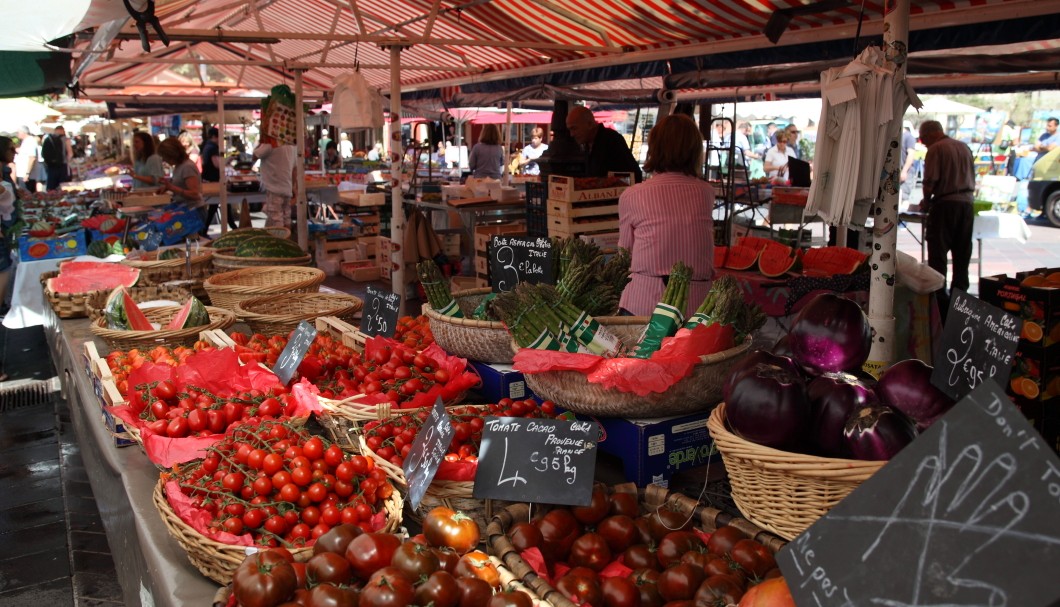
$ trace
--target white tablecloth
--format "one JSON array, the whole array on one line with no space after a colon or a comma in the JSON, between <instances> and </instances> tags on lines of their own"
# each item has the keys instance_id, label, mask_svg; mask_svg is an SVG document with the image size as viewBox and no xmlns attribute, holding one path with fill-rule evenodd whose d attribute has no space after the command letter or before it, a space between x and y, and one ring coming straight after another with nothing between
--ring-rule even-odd
<instances>
[{"instance_id":1,"label":"white tablecloth","mask_svg":"<svg viewBox=\"0 0 1060 607\"><path fill-rule=\"evenodd\" d=\"M59 258L37 261L22 261L17 264L13 287L10 310L3 320L4 328L17 329L42 325L44 321L44 309L49 305L45 300L39 278L42 273L57 270L60 263L72 258ZM73 259L88 261L103 261L118 262L123 256L113 255L104 260L93 256L81 256Z\"/></svg>"},{"instance_id":2,"label":"white tablecloth","mask_svg":"<svg viewBox=\"0 0 1060 607\"><path fill-rule=\"evenodd\" d=\"M1027 242L1031 236L1031 231L1023 219L1018 215L1010 213L1002 213L985 211L978 214L975 218L973 226L973 239L993 239L997 238L1014 239L1021 243Z\"/></svg>"}]
</instances>

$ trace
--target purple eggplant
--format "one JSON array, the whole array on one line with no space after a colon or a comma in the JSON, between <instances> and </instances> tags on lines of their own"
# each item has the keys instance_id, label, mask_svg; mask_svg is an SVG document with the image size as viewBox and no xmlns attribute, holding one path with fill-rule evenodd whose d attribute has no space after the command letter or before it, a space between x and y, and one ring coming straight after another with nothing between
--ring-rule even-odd
<instances>
[{"instance_id":1,"label":"purple eggplant","mask_svg":"<svg viewBox=\"0 0 1060 607\"><path fill-rule=\"evenodd\" d=\"M798 448L803 437L809 416L809 405L802 376L789 360L782 358L780 363L759 362L746 369L733 385L727 401L726 415L730 426L735 433L745 439L758 444L779 449L792 450Z\"/></svg>"},{"instance_id":2,"label":"purple eggplant","mask_svg":"<svg viewBox=\"0 0 1060 607\"><path fill-rule=\"evenodd\" d=\"M848 420L854 412L879 402L870 385L853 375L844 373L826 373L811 381L807 389L812 418L810 434L817 448L816 452L827 457L849 458L850 454L845 442L843 433Z\"/></svg>"},{"instance_id":3,"label":"purple eggplant","mask_svg":"<svg viewBox=\"0 0 1060 607\"><path fill-rule=\"evenodd\" d=\"M791 347L791 341L790 334L786 334L778 339L771 350L774 355L792 358L793 354Z\"/></svg>"},{"instance_id":4,"label":"purple eggplant","mask_svg":"<svg viewBox=\"0 0 1060 607\"><path fill-rule=\"evenodd\" d=\"M790 343L794 359L811 375L819 375L825 372L839 372L859 369L868 358L871 342L871 328L866 316L855 302L834 294L826 293L817 296L800 311L793 322L790 334Z\"/></svg>"},{"instance_id":5,"label":"purple eggplant","mask_svg":"<svg viewBox=\"0 0 1060 607\"><path fill-rule=\"evenodd\" d=\"M782 356L778 356L764 350L755 350L732 366L723 388L723 399L728 402L731 394L732 388L759 363L771 364L797 373L799 369L792 359Z\"/></svg>"},{"instance_id":6,"label":"purple eggplant","mask_svg":"<svg viewBox=\"0 0 1060 607\"><path fill-rule=\"evenodd\" d=\"M873 461L889 460L915 439L916 433L913 422L903 414L889 407L881 405L871 405L855 411L848 421L844 429L844 441L854 459Z\"/></svg>"},{"instance_id":7,"label":"purple eggplant","mask_svg":"<svg viewBox=\"0 0 1060 607\"><path fill-rule=\"evenodd\" d=\"M917 359L908 359L895 364L884 372L877 385L876 392L883 403L900 411L909 417L916 423L918 431L922 432L950 409L955 402L929 382L934 368Z\"/></svg>"}]
</instances>

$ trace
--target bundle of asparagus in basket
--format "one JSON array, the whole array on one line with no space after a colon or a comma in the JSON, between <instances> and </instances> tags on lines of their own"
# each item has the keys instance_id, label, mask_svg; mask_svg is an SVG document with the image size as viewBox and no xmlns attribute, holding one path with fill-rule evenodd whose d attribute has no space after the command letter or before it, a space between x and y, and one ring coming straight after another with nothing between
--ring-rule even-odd
<instances>
[{"instance_id":1,"label":"bundle of asparagus in basket","mask_svg":"<svg viewBox=\"0 0 1060 607\"><path fill-rule=\"evenodd\" d=\"M554 287L542 284L536 285L521 283L512 291L499 294L490 304L493 313L505 323L514 339L521 347L562 351L587 352L610 357L621 355L623 349L621 341L603 327L587 312L579 310L560 296Z\"/></svg>"},{"instance_id":2,"label":"bundle of asparagus in basket","mask_svg":"<svg viewBox=\"0 0 1060 607\"><path fill-rule=\"evenodd\" d=\"M663 338L674 335L684 322L684 311L689 295L689 284L693 270L679 260L671 269L661 301L656 306L651 316L648 324L633 354L637 358L648 358L661 347Z\"/></svg>"},{"instance_id":3,"label":"bundle of asparagus in basket","mask_svg":"<svg viewBox=\"0 0 1060 607\"><path fill-rule=\"evenodd\" d=\"M630 263L631 259L629 251L621 249L605 261L602 252L596 244L576 237L564 240L556 240L554 246L559 252L556 271L557 277L557 292L568 302L594 316L612 315L617 312L622 291L630 279Z\"/></svg>"},{"instance_id":4,"label":"bundle of asparagus in basket","mask_svg":"<svg viewBox=\"0 0 1060 607\"><path fill-rule=\"evenodd\" d=\"M735 343L739 344L743 342L745 337L760 328L766 322L766 316L758 304L745 302L741 288L737 280L730 275L724 275L712 283L710 292L693 315L689 318L683 327L691 329L701 324L713 324L732 325L735 331Z\"/></svg>"},{"instance_id":5,"label":"bundle of asparagus in basket","mask_svg":"<svg viewBox=\"0 0 1060 607\"><path fill-rule=\"evenodd\" d=\"M460 318L464 316L447 283L436 263L432 259L417 263L417 272L432 309L445 316Z\"/></svg>"}]
</instances>

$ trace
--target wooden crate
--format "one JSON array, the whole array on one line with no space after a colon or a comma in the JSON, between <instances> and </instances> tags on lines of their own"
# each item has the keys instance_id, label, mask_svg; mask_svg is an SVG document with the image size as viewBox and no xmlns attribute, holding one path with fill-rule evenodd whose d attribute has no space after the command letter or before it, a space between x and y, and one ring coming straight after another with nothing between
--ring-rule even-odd
<instances>
[{"instance_id":1,"label":"wooden crate","mask_svg":"<svg viewBox=\"0 0 1060 607\"><path fill-rule=\"evenodd\" d=\"M613 232L619 229L620 221L617 215L594 216L590 219L580 218L560 217L549 215L547 219L549 236L566 237L590 233Z\"/></svg>"},{"instance_id":2,"label":"wooden crate","mask_svg":"<svg viewBox=\"0 0 1060 607\"><path fill-rule=\"evenodd\" d=\"M526 226L525 222L520 221L509 223L475 226L475 247L477 251L486 252L489 243L493 235L526 235Z\"/></svg>"},{"instance_id":3,"label":"wooden crate","mask_svg":"<svg viewBox=\"0 0 1060 607\"><path fill-rule=\"evenodd\" d=\"M359 329L335 317L321 317L316 320L316 328L319 334L327 334L341 341L346 346L361 352L364 350L364 344L367 336L359 331Z\"/></svg>"},{"instance_id":4,"label":"wooden crate","mask_svg":"<svg viewBox=\"0 0 1060 607\"><path fill-rule=\"evenodd\" d=\"M571 202L580 202L617 199L628 186L580 190L575 188L576 178L558 175L549 175L548 198ZM625 178L628 184L632 184L634 179L632 173L622 173L613 175Z\"/></svg>"},{"instance_id":5,"label":"wooden crate","mask_svg":"<svg viewBox=\"0 0 1060 607\"><path fill-rule=\"evenodd\" d=\"M546 203L547 215L551 217L572 218L593 217L618 214L618 200L593 201L589 202L571 202L560 200L549 199Z\"/></svg>"},{"instance_id":6,"label":"wooden crate","mask_svg":"<svg viewBox=\"0 0 1060 607\"><path fill-rule=\"evenodd\" d=\"M362 260L358 261L342 262L340 265L340 273L351 280L361 282L379 280L381 275L381 267L372 260Z\"/></svg>"},{"instance_id":7,"label":"wooden crate","mask_svg":"<svg viewBox=\"0 0 1060 607\"><path fill-rule=\"evenodd\" d=\"M475 260L475 272L479 275L488 275L488 266L489 268L488 258L482 255L476 255Z\"/></svg>"},{"instance_id":8,"label":"wooden crate","mask_svg":"<svg viewBox=\"0 0 1060 607\"><path fill-rule=\"evenodd\" d=\"M457 291L486 287L490 286L488 280L477 276L455 276L450 279L451 291Z\"/></svg>"}]
</instances>

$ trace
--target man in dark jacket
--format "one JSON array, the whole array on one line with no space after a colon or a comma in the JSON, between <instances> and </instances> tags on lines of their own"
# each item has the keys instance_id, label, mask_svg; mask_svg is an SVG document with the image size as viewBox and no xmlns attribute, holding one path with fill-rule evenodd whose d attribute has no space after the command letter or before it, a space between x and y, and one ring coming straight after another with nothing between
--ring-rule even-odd
<instances>
[{"instance_id":1,"label":"man in dark jacket","mask_svg":"<svg viewBox=\"0 0 1060 607\"><path fill-rule=\"evenodd\" d=\"M586 176L606 177L609 172L623 172L634 173L636 182L642 181L642 171L632 154L623 136L614 130L603 126L597 123L591 111L583 106L575 106L569 112L566 119L566 125L572 136L586 151Z\"/></svg>"},{"instance_id":2,"label":"man in dark jacket","mask_svg":"<svg viewBox=\"0 0 1060 607\"><path fill-rule=\"evenodd\" d=\"M46 190L53 190L58 188L60 184L69 178L65 137L65 130L63 126L58 126L43 140L41 153L46 167Z\"/></svg>"}]
</instances>

